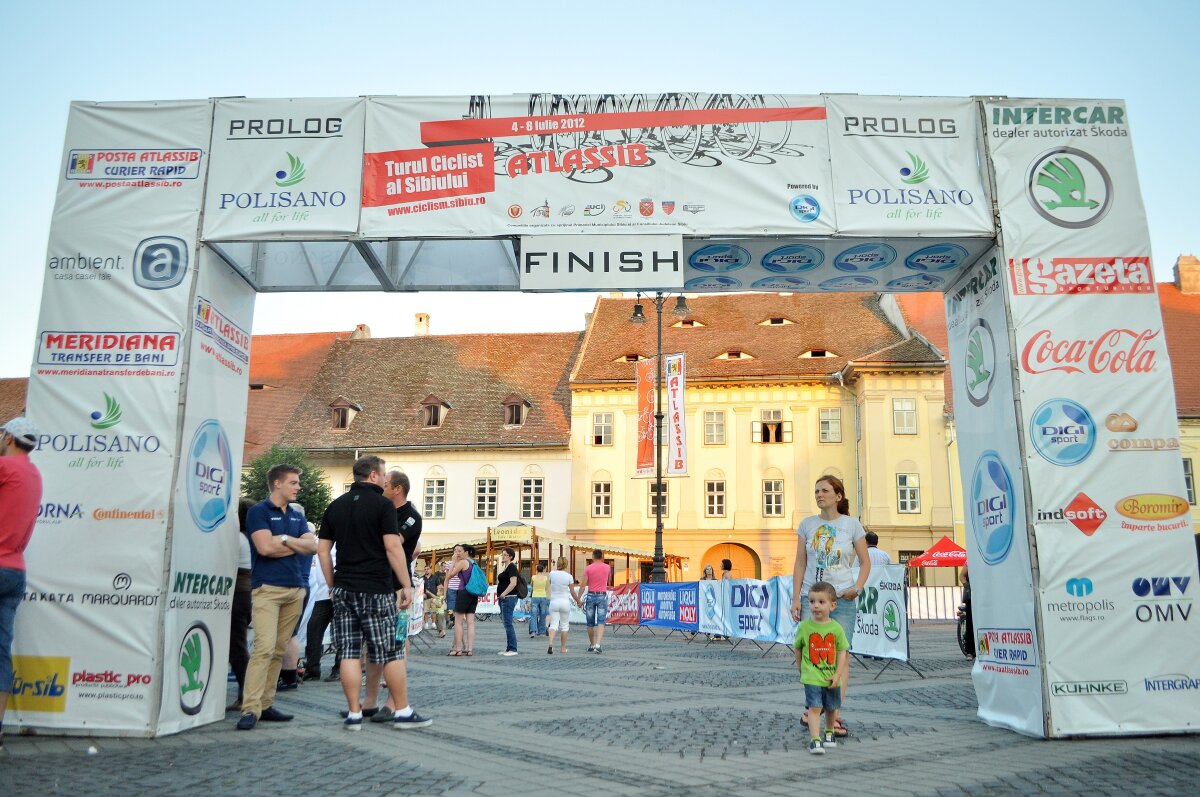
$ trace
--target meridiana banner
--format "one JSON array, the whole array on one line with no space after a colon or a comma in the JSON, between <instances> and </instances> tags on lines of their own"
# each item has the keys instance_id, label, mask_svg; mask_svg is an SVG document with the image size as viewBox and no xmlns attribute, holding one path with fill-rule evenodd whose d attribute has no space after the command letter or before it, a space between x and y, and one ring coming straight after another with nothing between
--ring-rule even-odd
<instances>
[{"instance_id":1,"label":"meridiana banner","mask_svg":"<svg viewBox=\"0 0 1200 797\"><path fill-rule=\"evenodd\" d=\"M636 362L637 420L637 438L635 476L655 476L655 452L656 448L655 431L655 388L656 380L655 361L648 358Z\"/></svg>"},{"instance_id":2,"label":"meridiana banner","mask_svg":"<svg viewBox=\"0 0 1200 797\"><path fill-rule=\"evenodd\" d=\"M687 476L687 440L685 418L685 391L686 387L685 364L685 355L680 353L665 356L664 361L666 404L666 412L664 420L666 424L667 447L666 476Z\"/></svg>"}]
</instances>

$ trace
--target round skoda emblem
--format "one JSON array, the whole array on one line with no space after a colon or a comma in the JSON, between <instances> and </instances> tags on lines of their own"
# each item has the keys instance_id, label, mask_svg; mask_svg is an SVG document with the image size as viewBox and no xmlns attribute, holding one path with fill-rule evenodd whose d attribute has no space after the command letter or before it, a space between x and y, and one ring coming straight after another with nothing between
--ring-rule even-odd
<instances>
[{"instance_id":1,"label":"round skoda emblem","mask_svg":"<svg viewBox=\"0 0 1200 797\"><path fill-rule=\"evenodd\" d=\"M1037 213L1052 224L1069 229L1083 229L1094 225L1103 219L1111 207L1113 196L1113 186L1109 174L1097 159L1088 153L1072 147L1058 147L1048 150L1032 162L1026 183L1027 197Z\"/></svg>"},{"instance_id":2,"label":"round skoda emblem","mask_svg":"<svg viewBox=\"0 0 1200 797\"><path fill-rule=\"evenodd\" d=\"M213 665L213 644L211 634L204 623L198 621L191 624L182 637L178 654L177 667L180 707L186 715L195 715L200 712L212 677Z\"/></svg>"},{"instance_id":3,"label":"round skoda emblem","mask_svg":"<svg viewBox=\"0 0 1200 797\"><path fill-rule=\"evenodd\" d=\"M984 319L977 318L967 334L965 358L966 371L964 381L969 401L976 406L983 406L988 401L994 380L997 365L994 340L990 328Z\"/></svg>"}]
</instances>

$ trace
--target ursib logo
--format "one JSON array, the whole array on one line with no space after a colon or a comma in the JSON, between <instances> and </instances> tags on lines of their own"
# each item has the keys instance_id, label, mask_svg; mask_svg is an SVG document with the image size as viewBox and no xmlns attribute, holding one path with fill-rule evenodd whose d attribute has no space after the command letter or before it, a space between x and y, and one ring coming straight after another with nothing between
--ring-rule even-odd
<instances>
[{"instance_id":1,"label":"ursib logo","mask_svg":"<svg viewBox=\"0 0 1200 797\"><path fill-rule=\"evenodd\" d=\"M133 272L135 284L147 290L161 290L176 287L183 282L188 272L188 244L180 238L169 236L155 236L141 241L135 251Z\"/></svg>"},{"instance_id":2,"label":"ursib logo","mask_svg":"<svg viewBox=\"0 0 1200 797\"><path fill-rule=\"evenodd\" d=\"M1072 578L1067 580L1065 588L1067 593L1075 597L1084 597L1092 594L1094 587L1091 579L1085 577L1083 578Z\"/></svg>"}]
</instances>

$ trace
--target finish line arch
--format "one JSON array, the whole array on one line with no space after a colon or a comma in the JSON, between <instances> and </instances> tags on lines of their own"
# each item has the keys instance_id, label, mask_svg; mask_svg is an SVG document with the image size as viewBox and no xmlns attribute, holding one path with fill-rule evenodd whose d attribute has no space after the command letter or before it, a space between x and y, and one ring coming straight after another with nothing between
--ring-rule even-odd
<instances>
[{"instance_id":1,"label":"finish line arch","mask_svg":"<svg viewBox=\"0 0 1200 797\"><path fill-rule=\"evenodd\" d=\"M1180 687L1200 653L1200 640L1186 624L1198 578L1179 451L1145 449L1111 457L1125 434L1177 437L1172 382L1124 103L1106 100L755 95L668 93L79 103L71 107L53 220L28 408L42 435L35 458L45 477L45 501L29 553L29 598L17 618L16 684L8 718L16 727L85 734L152 735L172 733L223 718L222 687L235 550L233 501L245 420L251 319L256 292L382 290L944 292L946 305L979 650L973 676L984 721L1035 736L1192 732L1200 692Z\"/></svg>"}]
</instances>

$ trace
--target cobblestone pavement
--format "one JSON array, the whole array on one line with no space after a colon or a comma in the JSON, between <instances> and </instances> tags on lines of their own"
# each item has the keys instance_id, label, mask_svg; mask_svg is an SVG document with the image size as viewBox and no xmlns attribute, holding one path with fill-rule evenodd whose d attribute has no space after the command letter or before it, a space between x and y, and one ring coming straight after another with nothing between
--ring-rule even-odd
<instances>
[{"instance_id":1,"label":"cobblestone pavement","mask_svg":"<svg viewBox=\"0 0 1200 797\"><path fill-rule=\"evenodd\" d=\"M0 796L87 795L91 797L154 795L417 795L614 795L799 794L992 795L1195 795L1200 764L1200 739L1189 737L1039 741L986 726L977 719L968 663L958 654L951 626L917 626L911 632L913 662L927 677L894 663L875 681L881 662L854 664L845 717L853 735L821 758L807 754L799 720L803 694L789 651L779 647L764 655L751 644L711 643L609 629L602 654L587 654L584 631L572 632L570 654L546 656L544 642L530 640L520 628L521 656L506 658L494 655L503 646L500 622L480 622L475 656L447 659L447 639L410 658L410 687L415 708L436 720L431 728L404 733L368 723L357 735L343 732L337 712L345 707L339 685L314 681L278 697L279 708L296 714L295 721L238 733L232 713L221 723L158 740L9 736L0 759Z\"/></svg>"}]
</instances>

